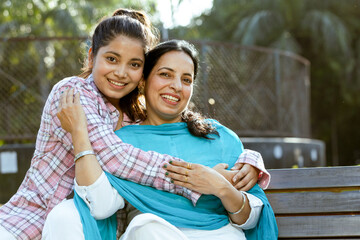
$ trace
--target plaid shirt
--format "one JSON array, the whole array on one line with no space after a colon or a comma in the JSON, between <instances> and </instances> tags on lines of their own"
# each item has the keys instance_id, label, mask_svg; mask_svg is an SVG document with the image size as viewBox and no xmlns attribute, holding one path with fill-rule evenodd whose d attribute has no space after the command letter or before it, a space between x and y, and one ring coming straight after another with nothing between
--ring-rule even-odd
<instances>
[{"instance_id":1,"label":"plaid shirt","mask_svg":"<svg viewBox=\"0 0 360 240\"><path fill-rule=\"evenodd\" d=\"M100 164L104 170L109 172L113 175L162 190L182 195L190 199L195 204L200 194L172 184L169 178L165 177L165 171L161 166L166 162L179 159L154 152L145 152L121 141L114 133L119 117L119 113L98 90L91 76L86 79L75 77L66 78L55 85L48 98L43 111L40 127L37 137L34 155L32 159L30 168L16 194L5 204L0 209L0 224L18 239L40 239L46 216L52 208L68 196L73 190L73 181L75 176L74 157L71 135L63 130L59 120L56 115L61 93L66 87L72 87L76 92L80 92L81 100L88 122L89 137ZM269 176L263 166L262 158L260 163L256 160L250 160L251 164L263 171L265 176ZM240 162L247 162L247 159L239 159ZM263 186L267 186L266 182Z\"/></svg>"}]
</instances>

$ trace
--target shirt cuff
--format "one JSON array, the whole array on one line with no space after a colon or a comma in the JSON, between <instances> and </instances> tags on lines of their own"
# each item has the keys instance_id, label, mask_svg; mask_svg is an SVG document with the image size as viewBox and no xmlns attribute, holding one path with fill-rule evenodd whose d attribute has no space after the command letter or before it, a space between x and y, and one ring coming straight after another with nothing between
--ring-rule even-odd
<instances>
[{"instance_id":1,"label":"shirt cuff","mask_svg":"<svg viewBox=\"0 0 360 240\"><path fill-rule=\"evenodd\" d=\"M255 227L260 217L263 205L263 203L260 199L253 195L246 192L243 192L247 197L248 198L251 210L249 216L249 217L246 222L240 225L232 222L231 218L229 216L230 223L235 227L242 229L251 229Z\"/></svg>"},{"instance_id":2,"label":"shirt cuff","mask_svg":"<svg viewBox=\"0 0 360 240\"><path fill-rule=\"evenodd\" d=\"M75 189L77 193L84 201L89 208L92 216L96 219L103 219L107 218L111 216L118 210L124 207L125 205L124 199L122 198L115 188L113 188L109 181L104 172L103 171L99 178L92 184L88 186L79 186L74 179Z\"/></svg>"},{"instance_id":3,"label":"shirt cuff","mask_svg":"<svg viewBox=\"0 0 360 240\"><path fill-rule=\"evenodd\" d=\"M271 177L270 173L266 170L263 159L260 153L259 152L247 149L244 149L243 153L240 155L236 163L246 163L251 165L259 169L260 171L259 180L258 178L258 183L261 188L265 190L268 186L270 182L271 178Z\"/></svg>"}]
</instances>

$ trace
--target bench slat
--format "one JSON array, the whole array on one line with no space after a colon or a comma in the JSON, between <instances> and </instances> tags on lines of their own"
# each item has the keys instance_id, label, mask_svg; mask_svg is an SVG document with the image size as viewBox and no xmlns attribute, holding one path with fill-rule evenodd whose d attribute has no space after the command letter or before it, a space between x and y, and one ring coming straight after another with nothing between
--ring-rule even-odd
<instances>
[{"instance_id":1,"label":"bench slat","mask_svg":"<svg viewBox=\"0 0 360 240\"><path fill-rule=\"evenodd\" d=\"M358 190L337 192L303 192L281 193L266 193L267 196L275 213L277 214L304 213L335 213L356 212L360 212L360 186ZM360 222L359 225L360 228Z\"/></svg>"},{"instance_id":2,"label":"bench slat","mask_svg":"<svg viewBox=\"0 0 360 240\"><path fill-rule=\"evenodd\" d=\"M301 237L305 238L314 237L343 237L360 236L360 215L338 215L334 216L312 216L290 217L277 217L277 221L279 229L279 238L288 238Z\"/></svg>"},{"instance_id":3,"label":"bench slat","mask_svg":"<svg viewBox=\"0 0 360 240\"><path fill-rule=\"evenodd\" d=\"M270 169L269 171L271 175L271 181L268 189L292 189L311 188L334 187L349 187L360 186L360 166L347 166L345 167L332 167L310 168L288 169Z\"/></svg>"}]
</instances>

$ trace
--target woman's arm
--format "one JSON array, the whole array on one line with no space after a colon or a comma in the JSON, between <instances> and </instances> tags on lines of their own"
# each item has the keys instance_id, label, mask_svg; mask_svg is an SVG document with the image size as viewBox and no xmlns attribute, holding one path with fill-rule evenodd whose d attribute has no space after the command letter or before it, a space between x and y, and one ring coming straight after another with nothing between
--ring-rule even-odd
<instances>
[{"instance_id":1,"label":"woman's arm","mask_svg":"<svg viewBox=\"0 0 360 240\"><path fill-rule=\"evenodd\" d=\"M94 154L88 154L81 157L75 161L75 189L80 197L82 198L89 208L92 215L95 219L103 219L111 216L119 209L124 207L124 200L112 187ZM85 151L92 151L92 147L88 137L87 122L85 114L80 103L80 94L76 93L74 98L74 89L66 90L61 97L59 107L59 111L57 115L61 123L62 128L69 132L71 135L73 143L75 157Z\"/></svg>"},{"instance_id":2,"label":"woman's arm","mask_svg":"<svg viewBox=\"0 0 360 240\"><path fill-rule=\"evenodd\" d=\"M236 172L227 171L226 178L217 171L222 171L227 168L227 164L219 164L213 168L211 168L198 164L190 164L182 162L174 161L170 165L163 166L168 170L167 175L173 179L173 183L199 192L203 194L211 194L217 196L221 200L224 207L229 212L229 216L233 222L240 225L246 222L250 215L251 209L248 197L242 191L238 191L227 179L231 179Z\"/></svg>"},{"instance_id":3,"label":"woman's arm","mask_svg":"<svg viewBox=\"0 0 360 240\"><path fill-rule=\"evenodd\" d=\"M115 114L108 114L109 109L100 97L95 94L90 87L79 83L75 88L75 92L80 92L80 101L86 116L87 122L88 137L99 162L101 167L106 171L114 175L140 184L154 187L161 190L178 193L192 200L194 205L201 194L170 183L170 179L165 176L165 172L162 168L163 164L172 160L181 160L168 155L161 154L151 151L146 152L132 146L132 145L124 143L114 134L114 118L118 119ZM66 143L71 144L72 140L69 134L61 129L59 131L57 128L53 136L60 141ZM54 125L60 127L60 122L58 117L53 117ZM60 91L57 96L53 97L55 102L60 102ZM83 132L74 132L74 134L83 137ZM57 115L58 108L52 110L54 115ZM59 87L58 91L65 90L66 86ZM88 179L90 183L94 180ZM78 116L75 113L75 118Z\"/></svg>"},{"instance_id":4,"label":"woman's arm","mask_svg":"<svg viewBox=\"0 0 360 240\"><path fill-rule=\"evenodd\" d=\"M89 138L87 128L87 122L85 114L80 103L80 94L76 93L74 98L74 89L69 89L64 92L61 96L60 100L59 109L57 115L61 123L62 128L71 134L73 144L74 148L74 153L76 157L80 153L86 151L93 151ZM94 154L88 154L81 157L75 161L75 174L76 180L78 185L83 186L87 186L92 184L99 178L103 171L99 163Z\"/></svg>"}]
</instances>

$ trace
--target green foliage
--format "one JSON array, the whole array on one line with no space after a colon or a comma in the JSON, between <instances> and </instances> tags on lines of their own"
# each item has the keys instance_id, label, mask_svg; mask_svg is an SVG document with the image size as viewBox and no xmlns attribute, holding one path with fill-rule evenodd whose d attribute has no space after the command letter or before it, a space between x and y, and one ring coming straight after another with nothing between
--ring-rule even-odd
<instances>
[{"instance_id":1,"label":"green foliage","mask_svg":"<svg viewBox=\"0 0 360 240\"><path fill-rule=\"evenodd\" d=\"M110 14L116 9L122 7L136 9L142 9L148 13L154 13L155 9L155 0L146 1L144 0L137 0L133 1L127 0L106 0L102 1L92 0L80 0L76 1L70 0L5 0L0 3L0 33L0 37L42 36L50 37L53 36L79 36L86 35L91 31L93 27L102 17Z\"/></svg>"},{"instance_id":2,"label":"green foliage","mask_svg":"<svg viewBox=\"0 0 360 240\"><path fill-rule=\"evenodd\" d=\"M43 105L53 85L65 77L79 74L82 60L86 56L87 50L86 38L91 32L96 24L103 16L112 14L114 10L121 7L125 8L142 9L151 14L155 11L155 1L135 0L107 0L103 1L85 0L5 0L0 2L0 99L0 139L7 139L7 141L33 141L39 125ZM22 38L23 39L11 39L9 38Z\"/></svg>"}]
</instances>

